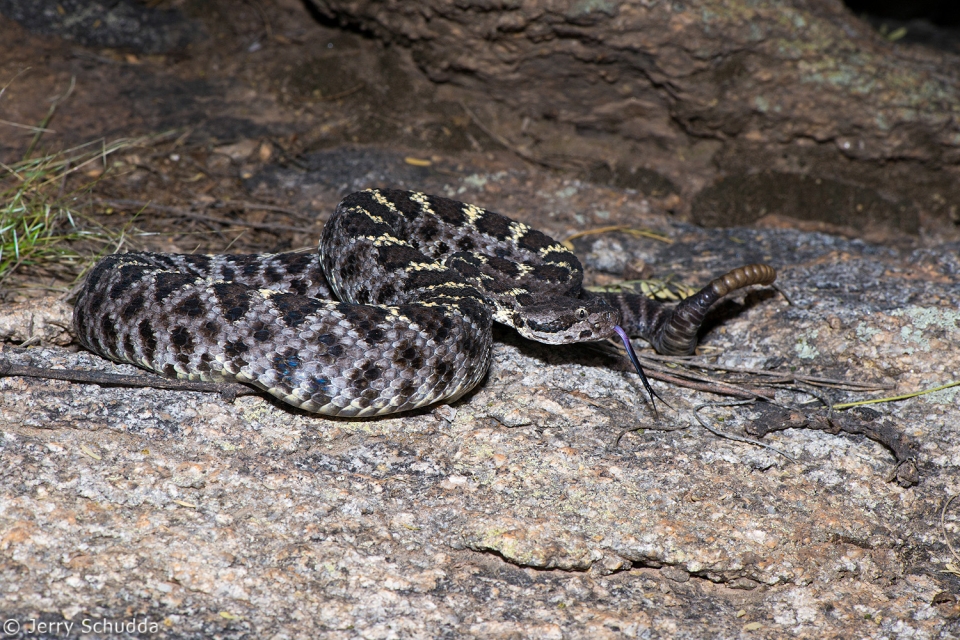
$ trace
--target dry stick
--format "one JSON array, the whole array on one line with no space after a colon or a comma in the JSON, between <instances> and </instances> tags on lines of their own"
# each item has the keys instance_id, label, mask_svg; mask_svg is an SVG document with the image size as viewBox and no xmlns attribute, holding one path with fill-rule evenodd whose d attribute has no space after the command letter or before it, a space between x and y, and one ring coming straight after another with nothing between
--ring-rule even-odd
<instances>
[{"instance_id":1,"label":"dry stick","mask_svg":"<svg viewBox=\"0 0 960 640\"><path fill-rule=\"evenodd\" d=\"M857 406L908 399L950 388L960 385L960 381L953 382L928 389L896 396L866 400L845 403L834 405L834 409L845 409Z\"/></svg>"},{"instance_id":2,"label":"dry stick","mask_svg":"<svg viewBox=\"0 0 960 640\"><path fill-rule=\"evenodd\" d=\"M798 374L748 368L741 368L694 361L697 356L664 356L656 354L645 354L642 358L708 370L724 371L770 377L780 377L785 382L805 382L812 385L825 386L843 386L852 387L856 390L881 390L894 388L895 385L888 383L865 383Z\"/></svg>"},{"instance_id":3,"label":"dry stick","mask_svg":"<svg viewBox=\"0 0 960 640\"><path fill-rule=\"evenodd\" d=\"M796 306L792 300L786 292L786 290L776 283L772 283L770 286L774 289L781 294L788 304L790 306Z\"/></svg>"},{"instance_id":4,"label":"dry stick","mask_svg":"<svg viewBox=\"0 0 960 640\"><path fill-rule=\"evenodd\" d=\"M283 207L252 202L233 200L222 200L210 204L209 208L216 209L237 207L246 210L261 210L282 213L308 223L314 223L316 220L298 211Z\"/></svg>"},{"instance_id":5,"label":"dry stick","mask_svg":"<svg viewBox=\"0 0 960 640\"><path fill-rule=\"evenodd\" d=\"M606 447L609 452L619 447L623 437L630 433L635 433L639 431L655 431L668 432L684 430L690 427L689 425L678 423L671 426L663 426L658 423L651 425L639 425L627 428L620 431L612 444ZM616 418L609 413L606 408L599 404L591 402L602 413L615 422ZM619 405L624 405L624 403L614 398L607 398L616 401Z\"/></svg>"},{"instance_id":6,"label":"dry stick","mask_svg":"<svg viewBox=\"0 0 960 640\"><path fill-rule=\"evenodd\" d=\"M762 399L771 401L775 398L758 390L752 390L748 388L740 388L723 381L716 380L687 371L670 371L650 361L645 362L643 357L639 357L645 371L652 371L660 374L656 379L703 391L707 391L749 399Z\"/></svg>"},{"instance_id":7,"label":"dry stick","mask_svg":"<svg viewBox=\"0 0 960 640\"><path fill-rule=\"evenodd\" d=\"M29 377L61 380L78 383L93 384L105 386L146 387L159 389L218 393L228 401L238 396L251 395L259 395L259 391L238 383L210 383L168 379L157 376L139 375L112 374L99 371L64 369L53 369L17 364L0 359L0 377Z\"/></svg>"},{"instance_id":8,"label":"dry stick","mask_svg":"<svg viewBox=\"0 0 960 640\"><path fill-rule=\"evenodd\" d=\"M357 92L365 88L366 84L361 81L361 83L350 89L339 92L330 96L325 96L321 95L318 99L322 101L330 102L344 98Z\"/></svg>"},{"instance_id":9,"label":"dry stick","mask_svg":"<svg viewBox=\"0 0 960 640\"><path fill-rule=\"evenodd\" d=\"M707 430L719 437L730 440L751 444L768 449L786 458L795 464L797 462L794 458L782 451L774 447L753 439L725 433L718 430L708 425L699 415L699 411L708 407L731 406L740 406L748 404L753 404L755 400L746 400L741 401L718 403L709 403L698 405L693 408L693 414L697 421Z\"/></svg>"},{"instance_id":10,"label":"dry stick","mask_svg":"<svg viewBox=\"0 0 960 640\"><path fill-rule=\"evenodd\" d=\"M197 222L222 239L226 241L226 236L214 222L208 220L204 220L189 215L188 219L192 219ZM143 202L136 215L148 208L161 211L162 205L152 206L149 203ZM117 203L123 202L122 200L108 201L96 200L98 202L112 206L123 207ZM175 215L179 215L175 211ZM169 209L175 209L171 207Z\"/></svg>"},{"instance_id":11,"label":"dry stick","mask_svg":"<svg viewBox=\"0 0 960 640\"><path fill-rule=\"evenodd\" d=\"M940 518L940 528L946 545L955 559L960 563L960 556L952 545L946 531L944 521L947 510L954 499L958 497L955 493L949 497L945 502L941 511Z\"/></svg>"},{"instance_id":12,"label":"dry stick","mask_svg":"<svg viewBox=\"0 0 960 640\"><path fill-rule=\"evenodd\" d=\"M602 413L613 419L608 410L608 406L598 402L585 393L575 390L569 390L564 392L579 399L595 407ZM656 425L654 426L640 426L622 431L617 440L617 443L624 434L642 429L660 431L674 431L687 429L688 425L681 425L666 427ZM612 401L623 407L625 413L630 413L631 409L627 404L616 398L608 396L603 398L606 401ZM632 386L636 387L631 381Z\"/></svg>"},{"instance_id":13,"label":"dry stick","mask_svg":"<svg viewBox=\"0 0 960 640\"><path fill-rule=\"evenodd\" d=\"M44 132L51 130L47 128L60 104L72 95L76 85L76 75L71 77L70 84L66 92L54 98L46 116L37 128L34 136L23 157L26 159L30 157L40 140Z\"/></svg>"},{"instance_id":14,"label":"dry stick","mask_svg":"<svg viewBox=\"0 0 960 640\"><path fill-rule=\"evenodd\" d=\"M0 119L0 124L9 126L17 128L25 129L37 133L56 133L56 131L52 129L36 126L29 125L25 125L18 123Z\"/></svg>"},{"instance_id":15,"label":"dry stick","mask_svg":"<svg viewBox=\"0 0 960 640\"><path fill-rule=\"evenodd\" d=\"M873 428L854 428L841 421L835 423L832 414L837 405L831 406L829 399L808 388L804 388L804 384L826 386L830 384L870 387L864 384L806 376L785 377L781 374L765 371L708 365L702 367L771 377L778 376L776 380L768 380L760 384L777 388L788 388L814 397L828 408L828 414L823 419L825 425L836 425L843 431L851 433L861 433L882 444L893 452L898 462L894 475L900 483L916 484L916 467L913 454L908 443L902 442L902 434L883 427ZM660 372L650 361L654 359L663 362L671 362L691 367L701 367L699 363L692 362L690 357L645 356L644 367L650 367L647 376L682 386L720 394L745 396L747 392L727 385L719 388L711 378L699 378L711 381L711 384L696 385L690 381L670 376ZM788 455L759 441L728 435L714 429L701 420L698 410L708 406L736 406L750 403L760 399L771 400L762 396L755 396L749 400L727 403L715 403L700 405L694 409L694 415L702 426L716 435L768 448L792 460ZM779 429L770 429L765 432L787 428L825 428L811 426L809 419L795 424L785 424ZM944 387L960 385L958 381ZM684 376L691 375L686 372L677 372ZM904 474L900 473L901 468L905 469Z\"/></svg>"},{"instance_id":16,"label":"dry stick","mask_svg":"<svg viewBox=\"0 0 960 640\"><path fill-rule=\"evenodd\" d=\"M827 409L826 421L831 422L834 417L834 403L824 395L806 387L801 383L795 383L793 384L775 385L776 387L804 394L811 396L825 406Z\"/></svg>"},{"instance_id":17,"label":"dry stick","mask_svg":"<svg viewBox=\"0 0 960 640\"><path fill-rule=\"evenodd\" d=\"M119 208L135 207L145 208L164 213L169 213L181 217L198 221L217 223L227 225L243 226L251 228L272 231L284 231L301 233L307 231L302 227L269 223L261 223L223 218L196 213L182 208L159 205L144 201L119 199L115 200L107 199L97 199L96 203Z\"/></svg>"},{"instance_id":18,"label":"dry stick","mask_svg":"<svg viewBox=\"0 0 960 640\"><path fill-rule=\"evenodd\" d=\"M247 2L251 4L259 15L264 27L265 35L267 40L270 41L274 39L273 30L269 17L262 7L261 7L259 2Z\"/></svg>"},{"instance_id":19,"label":"dry stick","mask_svg":"<svg viewBox=\"0 0 960 640\"><path fill-rule=\"evenodd\" d=\"M648 377L654 379L676 385L685 388L722 395L730 395L747 399L767 398L757 393L739 389L735 387L712 381L710 382L699 382L694 380L677 377L666 373L661 369L650 367L648 362L643 362L641 357L641 362Z\"/></svg>"},{"instance_id":20,"label":"dry stick","mask_svg":"<svg viewBox=\"0 0 960 640\"><path fill-rule=\"evenodd\" d=\"M916 461L918 454L916 444L905 434L888 421L883 420L877 421L859 419L856 416L837 414L833 418L798 407L787 407L771 404L763 404L756 407L761 414L786 410L788 415L767 416L749 423L747 432L761 438L772 432L794 429L820 430L835 434L841 432L863 435L872 440L879 443L892 452L898 462L889 479L896 479L901 486L912 486L919 481Z\"/></svg>"},{"instance_id":21,"label":"dry stick","mask_svg":"<svg viewBox=\"0 0 960 640\"><path fill-rule=\"evenodd\" d=\"M638 356L645 372L649 372L647 377L694 390L742 398L751 400L755 399L772 400L770 397L756 390L742 389L726 383L702 376L698 376L691 372L682 371L667 373L666 370L654 363L645 356ZM608 343L598 343L595 347L603 351ZM678 374L684 377L679 377L673 374ZM619 348L616 353L620 355Z\"/></svg>"}]
</instances>

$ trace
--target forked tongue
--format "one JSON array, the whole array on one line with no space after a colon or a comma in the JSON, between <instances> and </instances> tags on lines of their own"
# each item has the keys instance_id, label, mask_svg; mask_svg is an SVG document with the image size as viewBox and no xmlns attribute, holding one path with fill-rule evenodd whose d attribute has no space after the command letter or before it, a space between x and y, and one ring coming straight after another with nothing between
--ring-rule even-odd
<instances>
[{"instance_id":1,"label":"forked tongue","mask_svg":"<svg viewBox=\"0 0 960 640\"><path fill-rule=\"evenodd\" d=\"M614 326L614 330L620 337L624 345L629 358L641 380L643 385L650 396L650 401L657 419L659 419L659 412L653 398L657 398L667 406L673 408L666 401L653 390L641 366L626 332L619 326Z\"/></svg>"}]
</instances>

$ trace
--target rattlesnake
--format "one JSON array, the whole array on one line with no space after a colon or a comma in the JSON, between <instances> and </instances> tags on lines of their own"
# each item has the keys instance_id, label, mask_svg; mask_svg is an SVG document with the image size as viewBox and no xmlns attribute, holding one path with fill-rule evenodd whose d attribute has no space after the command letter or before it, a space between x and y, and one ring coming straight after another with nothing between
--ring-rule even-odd
<instances>
[{"instance_id":1,"label":"rattlesnake","mask_svg":"<svg viewBox=\"0 0 960 640\"><path fill-rule=\"evenodd\" d=\"M671 309L640 295L587 293L582 287L582 268L576 256L542 232L477 206L416 192L379 189L347 195L323 230L318 254L198 255L135 253L108 255L92 269L79 295L74 314L75 331L85 347L112 360L131 363L171 377L210 381L235 380L252 384L290 404L312 412L342 416L384 415L461 397L482 379L490 363L493 320L514 327L525 337L552 344L601 340L625 331L647 339L661 353L688 354L696 347L696 334L709 307L727 292L752 284L770 284L776 272L767 265L749 265L730 272Z\"/></svg>"}]
</instances>

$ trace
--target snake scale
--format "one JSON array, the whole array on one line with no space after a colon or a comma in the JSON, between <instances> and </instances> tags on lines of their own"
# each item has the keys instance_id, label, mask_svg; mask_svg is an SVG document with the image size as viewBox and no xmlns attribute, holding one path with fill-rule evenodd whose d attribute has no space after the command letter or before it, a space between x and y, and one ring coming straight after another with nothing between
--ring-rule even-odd
<instances>
[{"instance_id":1,"label":"snake scale","mask_svg":"<svg viewBox=\"0 0 960 640\"><path fill-rule=\"evenodd\" d=\"M101 260L89 274L76 303L73 325L83 345L97 354L172 377L206 381L234 380L257 386L285 402L311 412L339 416L372 416L400 412L462 396L483 378L490 363L493 321L515 327L524 337L552 344L601 340L626 333L646 339L662 354L689 354L696 346L697 332L710 306L726 293L748 285L773 283L775 271L767 265L750 265L733 270L671 308L640 295L587 293L582 287L582 268L576 256L545 234L499 214L469 204L416 192L380 189L353 193L342 200L323 230L318 252L247 255L114 254Z\"/></svg>"}]
</instances>

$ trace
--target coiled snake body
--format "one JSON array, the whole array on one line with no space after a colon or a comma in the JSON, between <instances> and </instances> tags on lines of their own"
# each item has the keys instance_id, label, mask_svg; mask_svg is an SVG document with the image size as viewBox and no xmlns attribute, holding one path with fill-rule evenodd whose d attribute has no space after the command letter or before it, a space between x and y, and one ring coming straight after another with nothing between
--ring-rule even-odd
<instances>
[{"instance_id":1,"label":"coiled snake body","mask_svg":"<svg viewBox=\"0 0 960 640\"><path fill-rule=\"evenodd\" d=\"M697 331L710 305L730 291L752 284L771 284L776 274L767 265L749 265L728 273L673 308L637 295L593 294L582 290L582 266L573 254L546 235L496 213L453 200L409 191L369 190L346 196L324 228L318 254L292 253L266 255L192 255L136 253L110 255L93 268L76 302L73 324L83 346L101 355L173 377L209 381L237 380L259 387L284 401L308 411L338 416L370 416L399 412L462 396L483 378L490 362L492 321L514 326L525 337L553 344L606 339L622 326L628 333L645 338L661 353L688 354L695 348Z\"/></svg>"}]
</instances>

